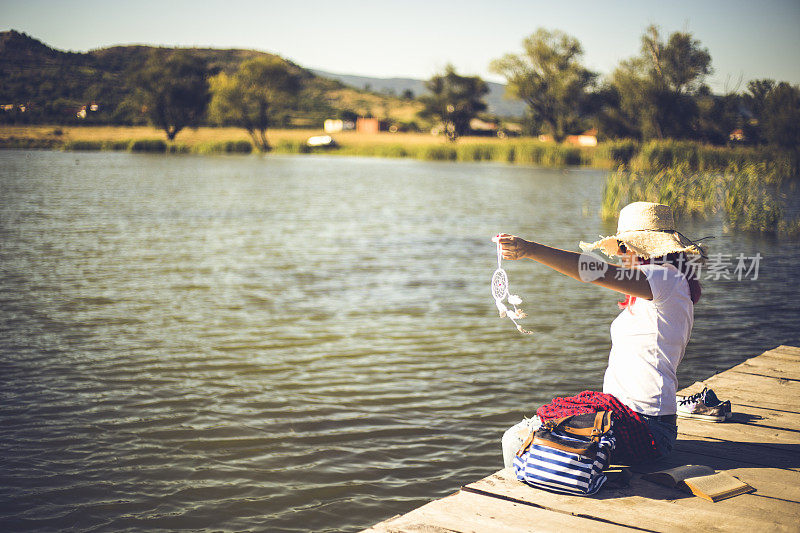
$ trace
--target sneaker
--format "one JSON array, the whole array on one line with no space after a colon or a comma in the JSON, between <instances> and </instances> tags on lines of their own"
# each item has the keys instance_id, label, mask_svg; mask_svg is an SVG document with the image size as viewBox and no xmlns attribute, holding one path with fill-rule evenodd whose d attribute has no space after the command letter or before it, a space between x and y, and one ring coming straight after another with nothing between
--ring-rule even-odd
<instances>
[{"instance_id":1,"label":"sneaker","mask_svg":"<svg viewBox=\"0 0 800 533\"><path fill-rule=\"evenodd\" d=\"M731 410L730 401L722 402L718 399L715 393L711 389L705 388L701 392L687 397L678 397L677 416L680 418L692 418L715 422L722 422L729 418Z\"/></svg>"},{"instance_id":2,"label":"sneaker","mask_svg":"<svg viewBox=\"0 0 800 533\"><path fill-rule=\"evenodd\" d=\"M731 403L729 400L724 401L720 401L712 389L705 388L704 402L707 407L714 407L720 405L725 414L725 418L729 420L732 416Z\"/></svg>"}]
</instances>

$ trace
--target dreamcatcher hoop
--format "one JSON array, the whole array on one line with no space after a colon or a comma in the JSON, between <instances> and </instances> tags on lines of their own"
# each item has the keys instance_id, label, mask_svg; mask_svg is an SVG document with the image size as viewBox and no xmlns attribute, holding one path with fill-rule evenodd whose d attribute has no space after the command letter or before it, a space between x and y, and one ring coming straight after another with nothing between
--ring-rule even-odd
<instances>
[{"instance_id":1,"label":"dreamcatcher hoop","mask_svg":"<svg viewBox=\"0 0 800 533\"><path fill-rule=\"evenodd\" d=\"M506 272L501 268L499 268L493 273L491 285L493 298L496 300L504 300L509 296L508 287L508 277Z\"/></svg>"},{"instance_id":2,"label":"dreamcatcher hoop","mask_svg":"<svg viewBox=\"0 0 800 533\"><path fill-rule=\"evenodd\" d=\"M502 249L500 243L497 241L497 268L493 274L491 281L491 291L501 318L509 318L515 325L518 331L523 334L532 334L532 332L524 329L517 321L527 316L522 309L517 307L522 301L520 297L509 293L509 284L508 275L502 267ZM507 307L503 300L505 300L513 307L513 311Z\"/></svg>"}]
</instances>

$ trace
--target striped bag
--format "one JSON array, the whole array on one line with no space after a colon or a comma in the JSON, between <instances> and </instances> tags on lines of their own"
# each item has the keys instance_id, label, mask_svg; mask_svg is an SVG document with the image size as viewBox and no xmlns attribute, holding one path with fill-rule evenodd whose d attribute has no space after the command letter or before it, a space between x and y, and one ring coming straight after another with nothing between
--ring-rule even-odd
<instances>
[{"instance_id":1,"label":"striped bag","mask_svg":"<svg viewBox=\"0 0 800 533\"><path fill-rule=\"evenodd\" d=\"M546 421L541 427L531 433L515 456L513 462L517 479L534 486L558 492L580 495L590 495L596 493L607 479L603 471L609 465L611 452L615 445L610 411L600 411L596 413L576 415Z\"/></svg>"}]
</instances>

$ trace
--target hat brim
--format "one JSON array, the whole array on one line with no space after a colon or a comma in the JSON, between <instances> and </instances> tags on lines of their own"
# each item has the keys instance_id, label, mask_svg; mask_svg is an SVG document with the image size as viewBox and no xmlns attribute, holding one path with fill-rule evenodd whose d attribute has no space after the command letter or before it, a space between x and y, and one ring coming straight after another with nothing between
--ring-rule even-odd
<instances>
[{"instance_id":1,"label":"hat brim","mask_svg":"<svg viewBox=\"0 0 800 533\"><path fill-rule=\"evenodd\" d=\"M706 258L706 249L702 243L695 243L677 232L671 231L655 231L639 230L635 231L622 232L616 235L605 237L592 243L580 242L580 246L584 251L599 250L609 256L618 256L619 248L618 241L623 242L629 250L633 251L636 255L645 259L662 257L671 253L697 254L701 258Z\"/></svg>"}]
</instances>

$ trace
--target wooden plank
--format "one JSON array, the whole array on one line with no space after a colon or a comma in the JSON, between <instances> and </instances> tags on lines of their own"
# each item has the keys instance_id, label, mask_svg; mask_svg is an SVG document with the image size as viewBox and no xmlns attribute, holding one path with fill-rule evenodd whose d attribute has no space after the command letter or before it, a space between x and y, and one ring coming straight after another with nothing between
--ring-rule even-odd
<instances>
[{"instance_id":1,"label":"wooden plank","mask_svg":"<svg viewBox=\"0 0 800 533\"><path fill-rule=\"evenodd\" d=\"M725 371L725 373L734 372L752 373L781 378L786 378L796 380L800 380L800 361L796 362L788 362L783 360L762 356L758 357L749 359L730 369Z\"/></svg>"},{"instance_id":2,"label":"wooden plank","mask_svg":"<svg viewBox=\"0 0 800 533\"><path fill-rule=\"evenodd\" d=\"M730 500L738 500L743 509L736 511L730 504L722 506L686 494L680 491L651 483L634 476L629 487L621 489L604 488L596 497L582 497L557 494L534 488L517 481L510 469L506 469L468 486L503 496L531 502L565 512L580 510L581 513L635 527L642 527L657 531L763 531L764 522L750 514L756 509L777 508L774 502L763 502L751 494L747 499L744 494ZM774 531L796 531L796 520L798 504L782 502L789 511L770 516L770 528Z\"/></svg>"},{"instance_id":3,"label":"wooden plank","mask_svg":"<svg viewBox=\"0 0 800 533\"><path fill-rule=\"evenodd\" d=\"M756 466L797 470L800 469L800 456L797 445L783 445L783 447L772 447L768 448L740 442L725 441L698 435L691 435L681 434L675 445L675 450L699 455L698 461L707 460L714 457L724 457L732 460L743 466Z\"/></svg>"},{"instance_id":4,"label":"wooden plank","mask_svg":"<svg viewBox=\"0 0 800 533\"><path fill-rule=\"evenodd\" d=\"M759 387L753 382L757 377L753 375L753 380L740 378L719 379L715 376L701 382L696 383L681 390L678 394L685 396L699 392L706 386L713 389L721 400L731 400L733 405L739 402L757 406L793 412L800 412L800 408L797 397L790 397L794 392L785 392L781 394L766 387L761 383Z\"/></svg>"},{"instance_id":5,"label":"wooden plank","mask_svg":"<svg viewBox=\"0 0 800 533\"><path fill-rule=\"evenodd\" d=\"M796 395L800 394L800 382L771 377L733 373L713 376L705 380L705 384L716 391L724 389L731 395L741 391L763 396L768 402L795 407L791 410L800 410L800 405Z\"/></svg>"},{"instance_id":6,"label":"wooden plank","mask_svg":"<svg viewBox=\"0 0 800 533\"><path fill-rule=\"evenodd\" d=\"M732 422L759 425L767 427L779 427L789 430L800 430L800 409L790 410L770 407L747 402L755 399L740 395L733 397L724 397L723 401L729 399L732 403ZM697 382L677 392L679 395L686 396L702 391L704 382Z\"/></svg>"},{"instance_id":7,"label":"wooden plank","mask_svg":"<svg viewBox=\"0 0 800 533\"><path fill-rule=\"evenodd\" d=\"M704 382L698 381L690 385L679 390L676 394L680 396L689 396L689 395L701 392L705 386Z\"/></svg>"},{"instance_id":8,"label":"wooden plank","mask_svg":"<svg viewBox=\"0 0 800 533\"><path fill-rule=\"evenodd\" d=\"M733 416L730 421L722 423L705 422L709 425L708 432L714 432L716 427L722 424L734 423L796 431L800 430L800 407L790 411L783 405L776 407L772 404L766 404L760 394L752 394L740 391L734 396L722 396L723 400L728 399L732 400L732 410ZM702 381L695 383L679 391L679 395L687 396L701 391L705 385ZM679 429L684 421L688 419L679 418ZM800 443L800 433L797 437Z\"/></svg>"},{"instance_id":9,"label":"wooden plank","mask_svg":"<svg viewBox=\"0 0 800 533\"><path fill-rule=\"evenodd\" d=\"M800 461L800 433L783 429L778 429L752 424L743 424L730 421L717 423L693 419L678 418L678 425L679 435L704 436L712 437L716 439L737 442L756 444L767 447L773 446L781 449L788 448L783 445L795 445Z\"/></svg>"},{"instance_id":10,"label":"wooden plank","mask_svg":"<svg viewBox=\"0 0 800 533\"><path fill-rule=\"evenodd\" d=\"M427 504L404 515L392 518L367 529L364 533L386 533L390 532L431 533L469 532L494 533L518 533L568 530L593 532L616 531L631 533L637 531L626 527L617 526L612 523L577 517L567 512L555 512L535 506L512 502L465 491L461 491L450 496Z\"/></svg>"},{"instance_id":11,"label":"wooden plank","mask_svg":"<svg viewBox=\"0 0 800 533\"><path fill-rule=\"evenodd\" d=\"M797 383L800 383L800 378L797 378L793 372L777 372L770 369L770 373L768 374L764 372L767 368L761 368L753 366L748 366L743 364L736 368L726 371L726 375L735 375L743 379L749 376L765 377Z\"/></svg>"},{"instance_id":12,"label":"wooden plank","mask_svg":"<svg viewBox=\"0 0 800 533\"><path fill-rule=\"evenodd\" d=\"M740 388L752 391L756 391L768 396L782 397L788 402L796 406L800 407L800 402L797 395L800 395L800 381L781 378L777 377L735 372L725 372L711 377L704 382L710 386L723 386Z\"/></svg>"},{"instance_id":13,"label":"wooden plank","mask_svg":"<svg viewBox=\"0 0 800 533\"><path fill-rule=\"evenodd\" d=\"M800 503L761 496L757 493L741 495L714 503L698 497L689 497L676 502L680 507L687 530L703 531L695 523L695 513L705 513L711 509L717 515L723 515L734 530L747 531L757 531L772 530L773 526L780 525L784 530L796 531L800 520ZM750 519L761 523L753 529L749 529L741 524L743 519ZM765 482L752 479L741 480L764 487ZM651 483L642 479L640 483Z\"/></svg>"},{"instance_id":14,"label":"wooden plank","mask_svg":"<svg viewBox=\"0 0 800 533\"><path fill-rule=\"evenodd\" d=\"M743 464L727 457L719 457L701 456L697 454L676 450L666 458L655 464L646 465L634 468L638 473L651 472L688 464L705 465L719 471L725 471L756 488L758 496L771 499L780 503L780 500L788 500L798 504L798 509L794 510L800 513L800 472L796 470L773 468Z\"/></svg>"},{"instance_id":15,"label":"wooden plank","mask_svg":"<svg viewBox=\"0 0 800 533\"><path fill-rule=\"evenodd\" d=\"M800 361L800 347L794 346L785 345L781 345L765 353L777 352L792 355Z\"/></svg>"},{"instance_id":16,"label":"wooden plank","mask_svg":"<svg viewBox=\"0 0 800 533\"><path fill-rule=\"evenodd\" d=\"M741 369L728 371L728 376L737 377L740 379L745 379L751 376L758 377L766 377L791 382L795 384L800 384L800 379L795 378L788 374L780 375L767 375L760 371L761 369L750 367L746 367Z\"/></svg>"},{"instance_id":17,"label":"wooden plank","mask_svg":"<svg viewBox=\"0 0 800 533\"><path fill-rule=\"evenodd\" d=\"M798 361L798 355L794 351L790 351L780 347L766 352L756 357L764 357L777 359L785 361L790 363Z\"/></svg>"},{"instance_id":18,"label":"wooden plank","mask_svg":"<svg viewBox=\"0 0 800 533\"><path fill-rule=\"evenodd\" d=\"M752 360L746 361L724 372L733 373L749 375L757 375L795 381L800 381L800 368L795 368L794 364L790 367L783 367L772 360L760 359L762 360Z\"/></svg>"},{"instance_id":19,"label":"wooden plank","mask_svg":"<svg viewBox=\"0 0 800 533\"><path fill-rule=\"evenodd\" d=\"M784 347L779 347L747 360L723 372L716 374L717 376L726 374L730 372L749 372L774 377L800 380L800 355L788 355L780 350ZM792 349L800 352L800 349L794 348Z\"/></svg>"},{"instance_id":20,"label":"wooden plank","mask_svg":"<svg viewBox=\"0 0 800 533\"><path fill-rule=\"evenodd\" d=\"M800 441L800 413L793 412L782 410L778 410L752 405L737 403L732 405L732 418L727 423L733 423L772 428L777 428L798 433L797 437Z\"/></svg>"}]
</instances>

